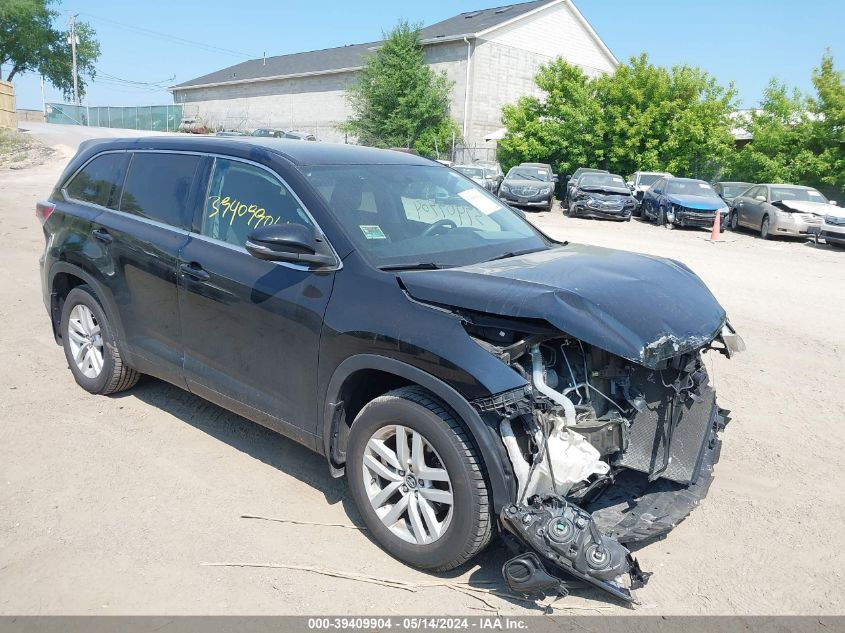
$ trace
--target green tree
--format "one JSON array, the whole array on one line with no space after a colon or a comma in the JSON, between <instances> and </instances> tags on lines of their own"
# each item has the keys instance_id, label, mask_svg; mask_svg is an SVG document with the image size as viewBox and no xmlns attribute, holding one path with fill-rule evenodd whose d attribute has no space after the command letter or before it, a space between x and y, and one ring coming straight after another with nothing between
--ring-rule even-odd
<instances>
[{"instance_id":1,"label":"green tree","mask_svg":"<svg viewBox=\"0 0 845 633\"><path fill-rule=\"evenodd\" d=\"M347 97L352 109L352 116L338 128L353 135L361 144L377 147L403 147L417 149L421 154L433 156L450 148L454 137L459 139L459 130L448 114L452 84L443 73L434 72L425 62L419 27L402 21L387 35L380 48L368 58L357 80L347 89Z\"/></svg>"},{"instance_id":2,"label":"green tree","mask_svg":"<svg viewBox=\"0 0 845 633\"><path fill-rule=\"evenodd\" d=\"M68 97L73 93L73 76L69 31L55 28L60 13L51 7L57 0L0 0L0 66L12 66L5 79L11 81L15 76L29 72L38 72ZM86 90L84 77L95 78L95 65L100 53L94 30L84 22L76 22L77 46L77 68L79 92L82 96Z\"/></svg>"},{"instance_id":3,"label":"green tree","mask_svg":"<svg viewBox=\"0 0 845 633\"><path fill-rule=\"evenodd\" d=\"M809 147L818 153L819 161L818 181L837 190L839 194L845 193L845 73L836 70L831 54L828 50L823 57L820 67L814 70L812 79L817 95L808 100L808 107L813 116L809 125L811 129Z\"/></svg>"},{"instance_id":4,"label":"green tree","mask_svg":"<svg viewBox=\"0 0 845 633\"><path fill-rule=\"evenodd\" d=\"M526 98L503 110L503 121L509 132L499 145L500 160L508 166L523 161L551 162L558 171L569 172L580 166L602 167L624 175L640 169L669 170L676 174L708 178L716 174L732 152L731 113L734 107L735 92L732 86L724 88L709 74L696 67L679 66L669 69L655 66L643 55L618 66L614 73L589 79L579 68L559 59L542 68L535 79L543 98Z\"/></svg>"}]
</instances>

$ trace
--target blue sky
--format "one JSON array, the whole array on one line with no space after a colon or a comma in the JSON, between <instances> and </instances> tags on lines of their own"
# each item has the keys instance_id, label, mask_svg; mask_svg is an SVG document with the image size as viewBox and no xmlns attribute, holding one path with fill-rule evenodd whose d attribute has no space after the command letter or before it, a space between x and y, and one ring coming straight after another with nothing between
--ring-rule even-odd
<instances>
[{"instance_id":1,"label":"blue sky","mask_svg":"<svg viewBox=\"0 0 845 633\"><path fill-rule=\"evenodd\" d=\"M172 103L171 95L163 89L124 81L171 85L207 73L244 60L243 54L259 57L266 50L267 56L376 40L400 18L430 24L461 12L506 4L506 0L474 0L413 2L392 0L312 0L305 2L258 0L187 2L157 0L105 2L101 0L61 0L62 20L72 11L97 29L102 53L98 66L102 78L89 87L89 105L142 105ZM669 65L685 63L698 65L714 74L722 83L735 82L743 107L755 106L768 79L773 75L804 90L811 89L810 74L826 47L831 48L838 68L845 68L845 0L808 0L802 3L782 0L577 0L576 4L620 61L646 50L654 63ZM40 78L27 74L16 81L19 107L41 108ZM61 100L59 92L47 85L46 101ZM204 43L204 46L189 45L178 38Z\"/></svg>"}]
</instances>

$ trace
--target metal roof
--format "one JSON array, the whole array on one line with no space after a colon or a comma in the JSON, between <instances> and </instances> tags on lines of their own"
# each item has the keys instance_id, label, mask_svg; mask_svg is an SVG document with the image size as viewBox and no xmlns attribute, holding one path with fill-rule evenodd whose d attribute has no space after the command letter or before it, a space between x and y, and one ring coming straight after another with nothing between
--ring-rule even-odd
<instances>
[{"instance_id":1,"label":"metal roof","mask_svg":"<svg viewBox=\"0 0 845 633\"><path fill-rule=\"evenodd\" d=\"M373 42L250 60L239 64L195 78L172 87L171 90L203 86L245 82L280 77L292 77L331 73L361 68L364 64L366 56L379 47L381 42ZM556 0L535 0L531 1L463 13L426 27L420 31L424 44L435 43L439 40L448 41L478 34L517 18Z\"/></svg>"}]
</instances>

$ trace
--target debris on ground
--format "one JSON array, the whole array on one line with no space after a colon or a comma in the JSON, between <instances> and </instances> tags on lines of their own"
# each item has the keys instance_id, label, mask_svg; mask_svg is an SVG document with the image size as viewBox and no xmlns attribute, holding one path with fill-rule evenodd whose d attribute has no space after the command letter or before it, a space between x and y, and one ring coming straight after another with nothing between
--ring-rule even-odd
<instances>
[{"instance_id":1,"label":"debris on ground","mask_svg":"<svg viewBox=\"0 0 845 633\"><path fill-rule=\"evenodd\" d=\"M7 169L17 170L37 166L45 163L55 154L55 150L45 145L24 133L17 130L0 129L0 170Z\"/></svg>"}]
</instances>

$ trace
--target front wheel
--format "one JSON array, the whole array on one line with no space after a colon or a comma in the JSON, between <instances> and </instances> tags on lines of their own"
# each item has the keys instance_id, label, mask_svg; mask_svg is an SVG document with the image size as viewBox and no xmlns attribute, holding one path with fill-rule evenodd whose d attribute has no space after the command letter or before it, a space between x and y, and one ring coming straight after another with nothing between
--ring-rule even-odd
<instances>
[{"instance_id":1,"label":"front wheel","mask_svg":"<svg viewBox=\"0 0 845 633\"><path fill-rule=\"evenodd\" d=\"M738 212L734 211L730 213L729 222L730 228L733 232L738 230Z\"/></svg>"},{"instance_id":2,"label":"front wheel","mask_svg":"<svg viewBox=\"0 0 845 633\"><path fill-rule=\"evenodd\" d=\"M761 238L765 240L769 239L770 235L770 222L768 216L764 216L761 225L760 234Z\"/></svg>"},{"instance_id":3,"label":"front wheel","mask_svg":"<svg viewBox=\"0 0 845 633\"><path fill-rule=\"evenodd\" d=\"M660 207L657 214L656 223L659 226L664 226L666 223L665 212L663 208L664 207Z\"/></svg>"},{"instance_id":4,"label":"front wheel","mask_svg":"<svg viewBox=\"0 0 845 633\"><path fill-rule=\"evenodd\" d=\"M406 387L395 390L368 403L357 416L350 431L346 469L350 490L364 521L375 539L389 554L412 566L433 571L445 571L459 566L477 554L490 541L493 523L483 463L466 428L443 404L420 387Z\"/></svg>"}]
</instances>

